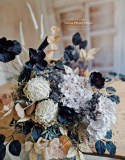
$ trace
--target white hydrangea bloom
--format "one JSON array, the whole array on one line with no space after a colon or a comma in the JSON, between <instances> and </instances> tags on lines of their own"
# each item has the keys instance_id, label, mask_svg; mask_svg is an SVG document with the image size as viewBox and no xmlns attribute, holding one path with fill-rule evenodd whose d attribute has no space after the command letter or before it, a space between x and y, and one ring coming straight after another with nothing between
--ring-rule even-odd
<instances>
[{"instance_id":1,"label":"white hydrangea bloom","mask_svg":"<svg viewBox=\"0 0 125 160\"><path fill-rule=\"evenodd\" d=\"M49 97L49 94L51 90L49 82L47 81L42 77L35 77L37 78L33 78L27 82L27 83L23 90L24 93L28 99L34 102L39 101L45 99Z\"/></svg>"},{"instance_id":2,"label":"white hydrangea bloom","mask_svg":"<svg viewBox=\"0 0 125 160\"><path fill-rule=\"evenodd\" d=\"M89 134L92 138L97 140L102 139L106 136L107 130L108 132L111 128L111 124L115 124L116 118L115 116L116 112L116 103L111 101L109 98L102 96L99 99L99 103L96 108L96 110L100 113L97 116L97 120L95 121L91 119L88 118L90 122L88 126L87 130Z\"/></svg>"},{"instance_id":3,"label":"white hydrangea bloom","mask_svg":"<svg viewBox=\"0 0 125 160\"><path fill-rule=\"evenodd\" d=\"M36 107L35 114L35 118L38 123L44 125L46 127L48 127L55 124L56 123L57 123L58 106L58 104L54 104L53 100L50 99L46 100L45 100L41 102L40 101Z\"/></svg>"},{"instance_id":4,"label":"white hydrangea bloom","mask_svg":"<svg viewBox=\"0 0 125 160\"><path fill-rule=\"evenodd\" d=\"M68 107L73 108L77 111L80 108L78 107L83 107L85 102L91 99L93 93L89 84L85 82L85 78L81 76L72 74L71 75L67 74L63 76L64 80L64 81L57 86L61 89L61 91L65 97L62 98L62 103Z\"/></svg>"}]
</instances>

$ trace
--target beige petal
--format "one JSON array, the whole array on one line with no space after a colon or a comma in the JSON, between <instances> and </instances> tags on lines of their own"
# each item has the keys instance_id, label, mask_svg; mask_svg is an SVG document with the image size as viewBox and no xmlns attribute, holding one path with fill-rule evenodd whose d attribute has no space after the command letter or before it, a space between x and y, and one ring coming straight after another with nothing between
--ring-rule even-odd
<instances>
[{"instance_id":1,"label":"beige petal","mask_svg":"<svg viewBox=\"0 0 125 160\"><path fill-rule=\"evenodd\" d=\"M26 109L26 113L27 115L31 115L32 113L35 109L35 104L33 104Z\"/></svg>"},{"instance_id":2,"label":"beige petal","mask_svg":"<svg viewBox=\"0 0 125 160\"><path fill-rule=\"evenodd\" d=\"M63 65L66 73L69 74L67 73L73 74L73 72L72 68L69 67L65 65Z\"/></svg>"},{"instance_id":3,"label":"beige petal","mask_svg":"<svg viewBox=\"0 0 125 160\"><path fill-rule=\"evenodd\" d=\"M76 160L85 160L85 158L83 154L83 152L82 154L79 150L76 155Z\"/></svg>"},{"instance_id":4,"label":"beige petal","mask_svg":"<svg viewBox=\"0 0 125 160\"><path fill-rule=\"evenodd\" d=\"M88 56L84 59L88 60L92 60L95 59L93 55L86 55Z\"/></svg>"},{"instance_id":5,"label":"beige petal","mask_svg":"<svg viewBox=\"0 0 125 160\"><path fill-rule=\"evenodd\" d=\"M50 60L53 58L54 54L54 52L53 51L49 51L46 55L46 57Z\"/></svg>"},{"instance_id":6,"label":"beige petal","mask_svg":"<svg viewBox=\"0 0 125 160\"><path fill-rule=\"evenodd\" d=\"M78 75L79 73L79 68L77 67L74 71L73 70L74 74Z\"/></svg>"},{"instance_id":7,"label":"beige petal","mask_svg":"<svg viewBox=\"0 0 125 160\"><path fill-rule=\"evenodd\" d=\"M12 109L9 110L9 111L5 113L1 119L2 119L8 115L12 112Z\"/></svg>"},{"instance_id":8,"label":"beige petal","mask_svg":"<svg viewBox=\"0 0 125 160\"><path fill-rule=\"evenodd\" d=\"M37 154L36 154L34 149L33 148L30 152L30 156L29 154L30 158L30 160L37 160Z\"/></svg>"},{"instance_id":9,"label":"beige petal","mask_svg":"<svg viewBox=\"0 0 125 160\"><path fill-rule=\"evenodd\" d=\"M96 54L100 49L101 48L94 48L90 50L87 55L89 56L92 55Z\"/></svg>"},{"instance_id":10,"label":"beige petal","mask_svg":"<svg viewBox=\"0 0 125 160\"><path fill-rule=\"evenodd\" d=\"M33 145L34 144L30 141L26 141L24 145L25 151L27 152L32 149Z\"/></svg>"},{"instance_id":11,"label":"beige petal","mask_svg":"<svg viewBox=\"0 0 125 160\"><path fill-rule=\"evenodd\" d=\"M20 118L18 115L16 110L13 110L13 117L15 120L19 120Z\"/></svg>"},{"instance_id":12,"label":"beige petal","mask_svg":"<svg viewBox=\"0 0 125 160\"><path fill-rule=\"evenodd\" d=\"M50 45L52 50L54 51L58 49L57 45L55 43L51 43Z\"/></svg>"},{"instance_id":13,"label":"beige petal","mask_svg":"<svg viewBox=\"0 0 125 160\"><path fill-rule=\"evenodd\" d=\"M81 49L80 52L80 57L84 59L86 58L87 54L85 50L83 49Z\"/></svg>"},{"instance_id":14,"label":"beige petal","mask_svg":"<svg viewBox=\"0 0 125 160\"><path fill-rule=\"evenodd\" d=\"M25 114L24 110L18 102L15 107L15 109L17 113L17 114L22 120L25 116Z\"/></svg>"},{"instance_id":15,"label":"beige petal","mask_svg":"<svg viewBox=\"0 0 125 160\"><path fill-rule=\"evenodd\" d=\"M81 143L80 145L79 143L79 148L82 152L91 153L92 152L87 143Z\"/></svg>"},{"instance_id":16,"label":"beige petal","mask_svg":"<svg viewBox=\"0 0 125 160\"><path fill-rule=\"evenodd\" d=\"M67 135L68 131L66 128L60 126L59 129L62 135Z\"/></svg>"},{"instance_id":17,"label":"beige petal","mask_svg":"<svg viewBox=\"0 0 125 160\"><path fill-rule=\"evenodd\" d=\"M31 119L31 117L30 116L26 116L22 119L20 119L17 121L18 123L25 122Z\"/></svg>"},{"instance_id":18,"label":"beige petal","mask_svg":"<svg viewBox=\"0 0 125 160\"><path fill-rule=\"evenodd\" d=\"M68 158L70 158L76 156L77 152L77 147L71 147L68 152L67 157Z\"/></svg>"},{"instance_id":19,"label":"beige petal","mask_svg":"<svg viewBox=\"0 0 125 160\"><path fill-rule=\"evenodd\" d=\"M50 44L52 44L54 42L54 38L52 36L48 36L47 38L47 42Z\"/></svg>"},{"instance_id":20,"label":"beige petal","mask_svg":"<svg viewBox=\"0 0 125 160\"><path fill-rule=\"evenodd\" d=\"M59 32L60 30L61 29L57 26L52 26L50 29L53 34L55 34Z\"/></svg>"},{"instance_id":21,"label":"beige petal","mask_svg":"<svg viewBox=\"0 0 125 160\"><path fill-rule=\"evenodd\" d=\"M54 42L57 43L60 41L61 41L61 37L58 35L59 36L55 36Z\"/></svg>"}]
</instances>

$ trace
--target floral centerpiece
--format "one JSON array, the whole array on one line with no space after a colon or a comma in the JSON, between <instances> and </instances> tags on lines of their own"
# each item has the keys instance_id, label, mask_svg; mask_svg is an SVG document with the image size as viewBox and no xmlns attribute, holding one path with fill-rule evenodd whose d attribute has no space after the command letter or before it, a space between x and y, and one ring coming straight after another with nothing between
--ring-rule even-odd
<instances>
[{"instance_id":1,"label":"floral centerpiece","mask_svg":"<svg viewBox=\"0 0 125 160\"><path fill-rule=\"evenodd\" d=\"M94 59L94 54L100 50L97 48L93 48L87 53L85 49L87 45L87 41L83 40L79 32L73 35L72 40L72 45L67 46L64 50L64 55L59 59L52 58L55 50L57 50L57 43L61 40L60 36L56 34L59 32L59 27L53 26L50 28L52 35L45 38L40 46L36 49L29 48L29 59L23 66L19 55L22 50L21 44L17 41L8 40L4 37L0 39L0 60L4 63L11 63L16 57L21 68L19 75L15 75L8 80L16 80L17 84L13 89L12 94L3 94L0 98L0 109L3 114L3 118L12 112L13 114L13 119L9 126L14 128L14 133L10 137L10 141L6 144L4 143L6 138L4 135L0 134L0 160L4 159L6 152L6 145L9 145L9 152L15 156L19 156L22 147L23 151L29 152L30 158L31 160L36 159L41 156L46 160L53 159L62 159L75 157L78 160L84 160L84 153L92 153L91 149L89 146L89 142L95 142L95 147L98 154L102 156L107 149L111 156L114 156L116 152L116 147L110 139L112 138L111 124L115 124L116 118L115 116L116 112L116 106L120 101L118 96L114 94L117 91L112 87L107 87L109 82L112 82L112 78L115 80L121 79L123 82L125 79L125 75L119 75L113 72L109 72L109 77L103 75L98 71L89 72L85 62ZM14 134L18 133L23 135L25 139L25 143L21 145L20 141L14 138ZM47 46L51 46L51 50L44 51Z\"/></svg>"}]
</instances>

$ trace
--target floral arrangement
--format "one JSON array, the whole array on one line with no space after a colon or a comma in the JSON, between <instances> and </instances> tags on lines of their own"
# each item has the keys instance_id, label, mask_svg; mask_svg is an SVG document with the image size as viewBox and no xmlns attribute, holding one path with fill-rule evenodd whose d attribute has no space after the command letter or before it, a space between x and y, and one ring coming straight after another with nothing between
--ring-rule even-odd
<instances>
[{"instance_id":1,"label":"floral arrangement","mask_svg":"<svg viewBox=\"0 0 125 160\"><path fill-rule=\"evenodd\" d=\"M13 119L10 124L10 127L14 128L14 132L10 137L10 141L6 144L4 143L6 138L4 135L0 134L0 160L4 159L6 152L6 145L9 145L9 152L15 156L19 156L22 147L23 151L29 152L30 160L37 160L41 155L45 160L54 159L62 159L75 157L78 160L84 160L84 153L90 153L92 152L89 146L89 142L95 142L95 148L98 154L102 156L107 149L111 156L114 156L116 152L116 147L110 139L112 138L111 124L115 124L116 118L115 116L116 112L116 105L120 102L119 97L115 94L116 90L112 87L106 87L113 82L112 81L120 79L125 82L125 76L114 72L110 72L108 77L103 75L98 71L89 72L87 65L86 66L87 61L94 59L94 55L100 50L97 48L93 48L87 53L85 49L87 45L87 41L82 39L80 33L74 34L72 38L72 45L67 46L64 50L64 55L59 59L53 59L54 51L58 49L56 44L61 40L60 36L56 34L59 32L59 27L53 26L50 28L52 35L45 38L40 46L36 49L29 48L29 59L23 66L19 55L22 50L21 44L17 41L8 40L5 38L0 38L0 61L13 65L12 60L17 59L21 69L20 73L9 78L9 80L16 80L17 84L13 89L12 94L3 94L0 98L0 110L3 114L3 118L13 112ZM14 139L14 134L18 133L23 135L25 139L25 143L21 145L20 141ZM44 50L50 45L51 50Z\"/></svg>"}]
</instances>

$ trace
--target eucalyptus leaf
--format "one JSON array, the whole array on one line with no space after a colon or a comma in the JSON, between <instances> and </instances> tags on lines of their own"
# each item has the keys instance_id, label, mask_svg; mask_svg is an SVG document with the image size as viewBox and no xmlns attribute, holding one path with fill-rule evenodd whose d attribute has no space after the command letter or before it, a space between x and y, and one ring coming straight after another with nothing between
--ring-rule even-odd
<instances>
[{"instance_id":1,"label":"eucalyptus leaf","mask_svg":"<svg viewBox=\"0 0 125 160\"><path fill-rule=\"evenodd\" d=\"M112 87L107 87L106 89L107 93L112 94L114 92L116 92L116 89Z\"/></svg>"},{"instance_id":2,"label":"eucalyptus leaf","mask_svg":"<svg viewBox=\"0 0 125 160\"><path fill-rule=\"evenodd\" d=\"M111 95L113 96L108 96L108 97L112 102L116 102L116 104L119 104L120 103L120 99L119 96L115 95Z\"/></svg>"},{"instance_id":3,"label":"eucalyptus leaf","mask_svg":"<svg viewBox=\"0 0 125 160\"><path fill-rule=\"evenodd\" d=\"M112 130L108 131L107 132L107 133L105 137L105 138L110 139L112 138Z\"/></svg>"},{"instance_id":4,"label":"eucalyptus leaf","mask_svg":"<svg viewBox=\"0 0 125 160\"><path fill-rule=\"evenodd\" d=\"M95 146L97 153L101 156L105 153L106 149L105 145L102 141L98 140L95 144Z\"/></svg>"},{"instance_id":5,"label":"eucalyptus leaf","mask_svg":"<svg viewBox=\"0 0 125 160\"><path fill-rule=\"evenodd\" d=\"M17 156L19 156L21 151L21 143L17 140L15 140L11 142L9 146L9 151L12 155Z\"/></svg>"},{"instance_id":6,"label":"eucalyptus leaf","mask_svg":"<svg viewBox=\"0 0 125 160\"><path fill-rule=\"evenodd\" d=\"M106 143L106 147L111 156L115 156L116 150L116 146L112 143L114 142L109 141L107 142Z\"/></svg>"},{"instance_id":7,"label":"eucalyptus leaf","mask_svg":"<svg viewBox=\"0 0 125 160\"><path fill-rule=\"evenodd\" d=\"M6 152L6 147L3 143L1 146L0 144L0 160L3 160L5 156Z\"/></svg>"}]
</instances>

